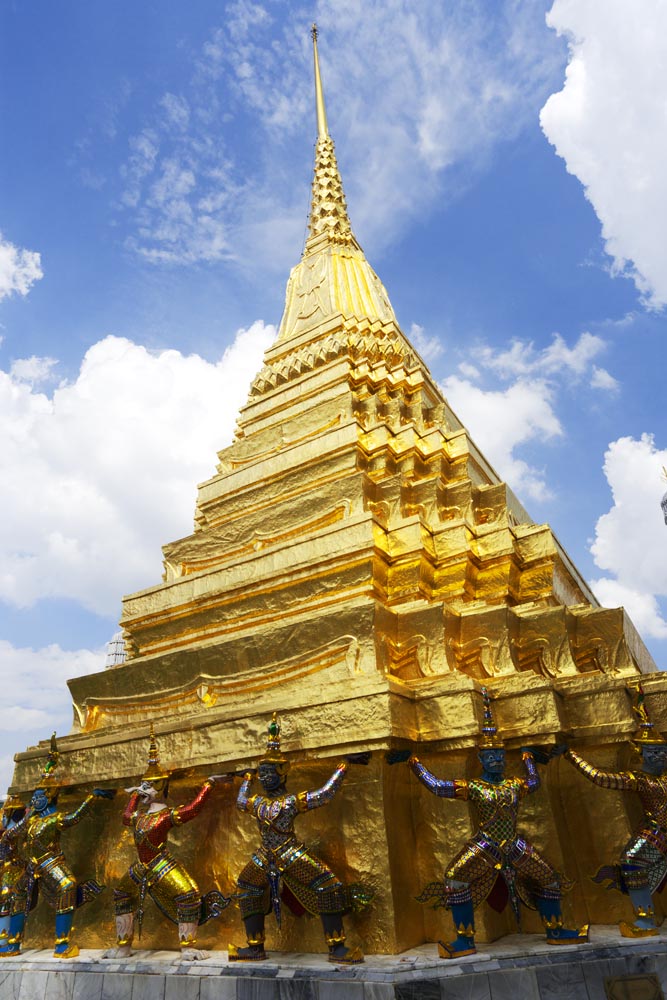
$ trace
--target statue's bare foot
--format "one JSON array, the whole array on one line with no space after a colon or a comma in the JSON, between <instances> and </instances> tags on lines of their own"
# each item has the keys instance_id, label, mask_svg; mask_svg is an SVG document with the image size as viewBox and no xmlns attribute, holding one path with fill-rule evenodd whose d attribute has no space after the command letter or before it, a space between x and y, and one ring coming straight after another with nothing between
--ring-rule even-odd
<instances>
[{"instance_id":1,"label":"statue's bare foot","mask_svg":"<svg viewBox=\"0 0 667 1000\"><path fill-rule=\"evenodd\" d=\"M101 957L104 959L121 959L128 958L133 954L130 944L108 949L104 951Z\"/></svg>"},{"instance_id":2,"label":"statue's bare foot","mask_svg":"<svg viewBox=\"0 0 667 1000\"><path fill-rule=\"evenodd\" d=\"M181 952L180 956L174 961L177 963L183 961L190 962L209 959L210 953L206 951L193 948L184 948Z\"/></svg>"}]
</instances>

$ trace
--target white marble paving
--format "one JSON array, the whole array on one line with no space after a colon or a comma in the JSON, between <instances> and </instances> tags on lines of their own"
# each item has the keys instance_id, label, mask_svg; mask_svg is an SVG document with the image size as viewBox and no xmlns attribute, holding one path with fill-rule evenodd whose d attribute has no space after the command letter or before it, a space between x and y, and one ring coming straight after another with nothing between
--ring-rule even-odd
<instances>
[{"instance_id":1,"label":"white marble paving","mask_svg":"<svg viewBox=\"0 0 667 1000\"><path fill-rule=\"evenodd\" d=\"M74 976L74 984L72 996L72 1000L101 1000L102 995L103 977L96 973L81 971Z\"/></svg>"},{"instance_id":2,"label":"white marble paving","mask_svg":"<svg viewBox=\"0 0 667 1000\"><path fill-rule=\"evenodd\" d=\"M73 993L74 977L69 973L64 970L57 969L53 971L48 972L47 985L46 987L49 1000L72 1000Z\"/></svg>"},{"instance_id":3,"label":"white marble paving","mask_svg":"<svg viewBox=\"0 0 667 1000\"><path fill-rule=\"evenodd\" d=\"M102 986L102 1000L132 1000L132 988L133 974L129 972L125 973L105 972L102 977L103 981Z\"/></svg>"},{"instance_id":4,"label":"white marble paving","mask_svg":"<svg viewBox=\"0 0 667 1000\"><path fill-rule=\"evenodd\" d=\"M5 1000L18 1000L20 988L22 973L17 971L6 971L0 967L0 996Z\"/></svg>"},{"instance_id":5,"label":"white marble paving","mask_svg":"<svg viewBox=\"0 0 667 1000\"><path fill-rule=\"evenodd\" d=\"M166 977L165 990L165 996L164 1000L200 1000L200 979L197 977L190 977L183 975L172 975Z\"/></svg>"},{"instance_id":6,"label":"white marble paving","mask_svg":"<svg viewBox=\"0 0 667 1000\"><path fill-rule=\"evenodd\" d=\"M549 946L540 935L510 935L489 945L481 945L479 953L453 962L438 958L436 944L426 944L399 955L370 955L363 965L350 967L330 965L323 954L290 954L274 952L262 963L229 963L226 951L213 952L208 959L195 963L182 963L178 952L138 950L129 960L103 961L100 951L82 950L78 957L65 961L54 959L50 951L28 950L22 956L0 961L0 1000L275 1000L390 1000L402 983L409 996L421 983L428 983L428 994L484 1000L516 1000L521 995L520 984L540 984L540 997L560 1000L566 979L573 998L580 994L601 999L598 980L623 969L633 970L648 955L661 979L667 980L667 933L648 939L623 939L615 927L593 927L590 942L580 945ZM565 977L555 972L554 966L573 970Z\"/></svg>"},{"instance_id":7,"label":"white marble paving","mask_svg":"<svg viewBox=\"0 0 667 1000\"><path fill-rule=\"evenodd\" d=\"M46 985L48 977L48 972L41 970L24 970L21 979L21 983L19 991L19 1000L42 1000L46 994Z\"/></svg>"},{"instance_id":8,"label":"white marble paving","mask_svg":"<svg viewBox=\"0 0 667 1000\"><path fill-rule=\"evenodd\" d=\"M211 979L201 980L201 985L200 1000L236 1000L237 994L235 978L223 979Z\"/></svg>"}]
</instances>

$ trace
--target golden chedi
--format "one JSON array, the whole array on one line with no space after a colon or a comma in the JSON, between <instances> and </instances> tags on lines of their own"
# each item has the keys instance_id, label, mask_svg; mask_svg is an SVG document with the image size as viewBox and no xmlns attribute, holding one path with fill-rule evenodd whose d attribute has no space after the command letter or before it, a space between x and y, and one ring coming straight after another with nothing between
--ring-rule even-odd
<instances>
[{"instance_id":1,"label":"golden chedi","mask_svg":"<svg viewBox=\"0 0 667 1000\"><path fill-rule=\"evenodd\" d=\"M395 952L452 933L441 914L424 908L413 897L477 829L468 803L453 804L446 814L404 767L386 767L383 750L410 747L441 779L474 778L482 709L481 684L488 686L508 754L508 774L522 771L518 747L567 741L607 771L624 767L634 720L625 684L643 674L647 703L658 728L667 728L662 695L666 686L623 609L602 610L549 527L534 523L476 446L398 324L385 289L353 235L325 110L314 35L317 135L309 231L302 257L289 277L283 321L240 413L233 443L219 453L216 474L199 486L193 534L164 546L164 579L124 599L121 625L129 658L123 665L69 682L76 718L72 732L59 742L64 780L74 789L102 782L111 787L131 785L142 772L148 726L154 724L164 763L173 774L170 803L190 801L206 774L256 767L267 722L278 711L294 790L320 787L341 755L373 750L370 766L350 771L344 796L301 820L300 835L344 882L370 884L375 891L375 907L349 922L366 952ZM562 759L543 772L543 785L521 812L524 833L576 886L563 905L569 924L608 923L631 915L626 901L588 878L627 841L632 825L625 798L591 786ZM235 808L236 790L226 787L192 830L175 830L174 850L200 885L214 885L227 895L252 851L253 834ZM94 842L99 880L112 887L127 869L134 853L116 802L113 820L96 818L72 832L67 855L83 864ZM321 950L318 921L285 919L281 930L267 926L267 950ZM114 941L111 899L100 898L81 922L80 942L91 947ZM42 745L18 755L13 790L25 794L36 785L45 749ZM513 916L481 907L475 916L478 942L514 930ZM241 926L231 906L202 935L202 947L224 947ZM160 945L162 930L148 911L142 937L147 948ZM523 929L542 931L538 918L529 914Z\"/></svg>"}]
</instances>

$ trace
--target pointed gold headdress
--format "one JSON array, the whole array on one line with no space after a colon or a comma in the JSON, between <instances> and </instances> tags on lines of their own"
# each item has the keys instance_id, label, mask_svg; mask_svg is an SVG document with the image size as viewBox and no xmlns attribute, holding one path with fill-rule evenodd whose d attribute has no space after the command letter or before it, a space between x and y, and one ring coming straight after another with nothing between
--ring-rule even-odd
<instances>
[{"instance_id":1,"label":"pointed gold headdress","mask_svg":"<svg viewBox=\"0 0 667 1000\"><path fill-rule=\"evenodd\" d=\"M55 730L50 738L50 747L45 765L44 765L40 779L36 787L45 790L57 790L60 784L53 774L58 762L60 756L58 751Z\"/></svg>"},{"instance_id":2,"label":"pointed gold headdress","mask_svg":"<svg viewBox=\"0 0 667 1000\"><path fill-rule=\"evenodd\" d=\"M286 774L289 769L289 763L288 759L282 752L281 747L280 736L281 728L275 711L268 727L267 752L260 760L259 764L273 764L280 774Z\"/></svg>"},{"instance_id":3,"label":"pointed gold headdress","mask_svg":"<svg viewBox=\"0 0 667 1000\"><path fill-rule=\"evenodd\" d=\"M483 700L484 710L484 720L482 728L482 734L478 745L479 749L486 749L503 748L504 744L503 740L498 734L497 728L494 721L491 706L491 699L488 691L486 687L482 687L481 692Z\"/></svg>"},{"instance_id":4,"label":"pointed gold headdress","mask_svg":"<svg viewBox=\"0 0 667 1000\"><path fill-rule=\"evenodd\" d=\"M667 745L667 738L655 728L649 717L645 703L645 696L641 682L637 681L630 686L629 690L634 695L632 709L639 723L639 727L632 741L634 748L639 751L646 746Z\"/></svg>"},{"instance_id":5,"label":"pointed gold headdress","mask_svg":"<svg viewBox=\"0 0 667 1000\"><path fill-rule=\"evenodd\" d=\"M158 747L153 725L151 722L149 736L149 749L147 762L148 766L146 771L142 777L142 781L156 782L166 780L170 777L170 773L163 768L160 762Z\"/></svg>"},{"instance_id":6,"label":"pointed gold headdress","mask_svg":"<svg viewBox=\"0 0 667 1000\"><path fill-rule=\"evenodd\" d=\"M3 802L0 802L0 813L5 816L17 809L26 807L25 805L20 797L8 792Z\"/></svg>"}]
</instances>

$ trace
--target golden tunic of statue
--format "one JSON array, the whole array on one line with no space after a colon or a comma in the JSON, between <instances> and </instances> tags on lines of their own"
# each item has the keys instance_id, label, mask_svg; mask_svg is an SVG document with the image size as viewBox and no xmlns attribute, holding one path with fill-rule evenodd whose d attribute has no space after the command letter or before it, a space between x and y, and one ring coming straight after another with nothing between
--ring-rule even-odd
<instances>
[{"instance_id":1,"label":"golden tunic of statue","mask_svg":"<svg viewBox=\"0 0 667 1000\"><path fill-rule=\"evenodd\" d=\"M196 947L198 927L213 917L218 917L231 900L215 889L202 896L196 882L185 866L169 851L168 838L171 830L195 819L204 807L216 782L224 777L213 775L207 779L191 802L171 809L166 802L169 785L170 772L161 767L157 742L151 724L149 740L148 766L138 787L128 789L130 796L123 815L123 825L131 828L138 858L114 889L114 905L116 921L117 945L104 953L107 958L125 958L131 956L136 914L141 937L146 897L150 897L164 917L177 925L180 950L178 961L196 961L210 956Z\"/></svg>"},{"instance_id":2,"label":"golden tunic of statue","mask_svg":"<svg viewBox=\"0 0 667 1000\"><path fill-rule=\"evenodd\" d=\"M326 783L320 789L290 794L286 788L286 779L290 764L280 746L280 726L275 712L268 730L267 752L259 764L258 775L264 794L250 794L254 774L246 773L238 795L237 808L254 816L258 823L261 845L244 867L237 879L239 905L244 922L248 943L247 947L229 946L229 961L256 961L266 959L264 926L266 914L273 910L278 926L281 926L282 900L298 916L306 912L320 917L329 953L329 961L335 964L349 965L363 962L362 949L347 947L342 917L351 911L362 911L374 895L358 885L346 885L296 837L295 821L299 815L330 804L342 785L350 764L368 765L370 754L352 755L340 762Z\"/></svg>"},{"instance_id":3,"label":"golden tunic of statue","mask_svg":"<svg viewBox=\"0 0 667 1000\"><path fill-rule=\"evenodd\" d=\"M7 946L13 902L19 885L25 873L27 863L19 850L19 841L25 829L26 817L26 808L22 801L17 797L8 794L0 810L0 952Z\"/></svg>"},{"instance_id":4,"label":"golden tunic of statue","mask_svg":"<svg viewBox=\"0 0 667 1000\"><path fill-rule=\"evenodd\" d=\"M43 896L55 911L55 939L53 956L59 960L78 956L79 948L71 940L75 910L100 893L104 887L93 878L83 881L77 878L61 847L61 833L78 825L88 812L96 798L113 798L113 792L95 788L71 813L58 808L59 783L53 774L60 757L56 741L54 732L39 784L31 796L29 809L22 820L9 835L15 841L18 856L24 861L22 874L12 887L7 935L0 948L0 958L20 955L27 917L36 904L38 895Z\"/></svg>"},{"instance_id":5,"label":"golden tunic of statue","mask_svg":"<svg viewBox=\"0 0 667 1000\"><path fill-rule=\"evenodd\" d=\"M639 729L633 742L634 749L641 755L642 771L609 772L595 766L573 750L567 750L565 756L587 779L602 788L636 793L644 813L644 818L623 848L617 863L600 866L593 881L615 888L629 896L633 906L635 918L633 922L621 921L619 926L622 936L633 938L654 936L658 933L652 896L667 882L667 736L657 731L649 718L645 705L645 695L641 684L633 685L635 697L633 708L639 720Z\"/></svg>"},{"instance_id":6,"label":"golden tunic of statue","mask_svg":"<svg viewBox=\"0 0 667 1000\"><path fill-rule=\"evenodd\" d=\"M521 905L538 911L545 928L547 943L555 945L583 943L588 940L588 926L573 929L563 925L561 897L572 888L572 882L561 874L517 829L521 801L539 790L540 782L535 756L539 751L534 748L523 748L522 755L525 777L505 777L506 751L493 719L489 694L483 687L484 723L478 754L483 776L470 780L443 780L436 777L413 755L407 759L415 775L430 792L442 798L470 801L474 804L478 825L477 830L447 865L444 878L426 886L417 899L436 908L445 906L451 910L456 932L456 939L449 943L439 942L439 953L442 958L453 959L476 953L474 909L488 898L500 913L510 901L519 929L521 925ZM396 755L390 755L390 762L396 762Z\"/></svg>"}]
</instances>

